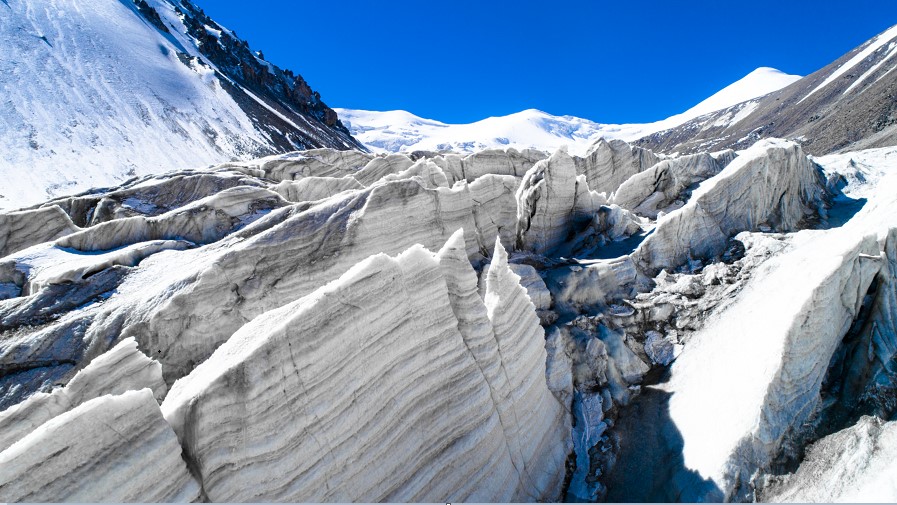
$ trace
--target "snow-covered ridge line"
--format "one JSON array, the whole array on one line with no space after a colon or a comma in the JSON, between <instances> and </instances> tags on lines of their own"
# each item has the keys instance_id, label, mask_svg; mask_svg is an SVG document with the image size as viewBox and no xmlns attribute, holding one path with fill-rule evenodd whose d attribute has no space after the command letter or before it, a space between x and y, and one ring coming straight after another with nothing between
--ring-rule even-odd
<instances>
[{"instance_id":1,"label":"snow-covered ridge line","mask_svg":"<svg viewBox=\"0 0 897 505\"><path fill-rule=\"evenodd\" d=\"M842 65L802 98L798 103L802 102L817 92L836 80L848 71L880 49L886 44L897 37L897 25L894 25L868 42L866 46L853 57ZM854 82L844 93L845 93L864 80L871 73L872 69ZM880 66L886 59L890 58L893 50L893 45L886 50L890 54L873 68Z\"/></svg>"},{"instance_id":2,"label":"snow-covered ridge line","mask_svg":"<svg viewBox=\"0 0 897 505\"><path fill-rule=\"evenodd\" d=\"M526 110L506 116L488 118L469 124L450 124L423 118L402 110L380 112L339 108L335 109L354 136L375 152L409 152L417 150L471 152L487 148L514 147L518 149L532 148L550 152L564 145L568 146L571 153L582 154L592 142L601 137L631 141L652 133L677 126L699 116L773 92L798 80L800 76L790 75L768 67L760 67L686 111L657 122L642 124L604 124L568 115L556 116L533 109Z\"/></svg>"}]
</instances>

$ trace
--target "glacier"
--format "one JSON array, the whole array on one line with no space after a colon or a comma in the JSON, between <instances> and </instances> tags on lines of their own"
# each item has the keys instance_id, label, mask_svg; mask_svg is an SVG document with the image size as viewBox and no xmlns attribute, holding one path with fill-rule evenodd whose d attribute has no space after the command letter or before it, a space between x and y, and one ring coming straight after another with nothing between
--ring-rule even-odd
<instances>
[{"instance_id":1,"label":"glacier","mask_svg":"<svg viewBox=\"0 0 897 505\"><path fill-rule=\"evenodd\" d=\"M810 158L795 141L765 140L746 150L675 156L657 154L621 141L600 139L583 155L502 148L467 154L385 154L317 149L148 176L123 184L0 214L6 236L0 266L0 405L0 498L9 499L160 501L535 501L621 499L749 500L799 497L814 470L841 453L824 448L836 437L880 436L862 426L890 426L855 414L842 389L880 398L884 417L895 349L894 256L893 148ZM875 359L865 361L848 346L872 345ZM885 459L863 441L856 458ZM99 442L86 446L73 435L87 428ZM127 440L109 438L105 426L125 429ZM841 496L855 488L828 487L825 496ZM35 461L46 461L43 472L23 474ZM83 459L57 459L59 449ZM804 462L798 448L814 446Z\"/></svg>"}]
</instances>

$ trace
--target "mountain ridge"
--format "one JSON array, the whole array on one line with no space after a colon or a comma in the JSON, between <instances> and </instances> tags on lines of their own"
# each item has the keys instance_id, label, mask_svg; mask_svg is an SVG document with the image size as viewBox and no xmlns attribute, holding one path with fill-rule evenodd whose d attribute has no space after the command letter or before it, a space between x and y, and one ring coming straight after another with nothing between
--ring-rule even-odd
<instances>
[{"instance_id":1,"label":"mountain ridge","mask_svg":"<svg viewBox=\"0 0 897 505\"><path fill-rule=\"evenodd\" d=\"M99 0L85 4L71 0L49 0L45 3L9 0L0 7L5 12L0 21L0 40L8 51L0 66L0 89L6 98L0 109L0 148L5 154L0 161L0 174L8 182L0 193L0 209L21 207L56 196L120 183L129 178L176 168L194 167L299 149L322 147L364 149L339 122L335 112L324 104L302 77L253 55L247 43L216 23L187 0Z\"/></svg>"},{"instance_id":2,"label":"mountain ridge","mask_svg":"<svg viewBox=\"0 0 897 505\"><path fill-rule=\"evenodd\" d=\"M800 141L810 153L819 155L850 150L884 147L897 143L897 101L893 92L897 87L897 57L897 24L849 51L831 63L804 78L758 100L747 101L692 120L675 127L648 135L637 141L638 145L661 152L696 152L706 149L743 148L765 137L793 138ZM741 118L737 123L728 120L736 114Z\"/></svg>"},{"instance_id":3,"label":"mountain ridge","mask_svg":"<svg viewBox=\"0 0 897 505\"><path fill-rule=\"evenodd\" d=\"M470 123L453 124L421 117L405 110L373 111L340 108L336 110L354 136L375 152L396 152L420 150L471 152L478 149L511 146L519 149L532 148L551 151L565 144L574 152L584 153L590 144L601 137L632 141L654 132L670 128L704 114L764 95L794 82L801 78L769 67L759 67L685 111L655 122L623 124L600 123L570 115L557 116L533 108L503 116L494 116Z\"/></svg>"}]
</instances>

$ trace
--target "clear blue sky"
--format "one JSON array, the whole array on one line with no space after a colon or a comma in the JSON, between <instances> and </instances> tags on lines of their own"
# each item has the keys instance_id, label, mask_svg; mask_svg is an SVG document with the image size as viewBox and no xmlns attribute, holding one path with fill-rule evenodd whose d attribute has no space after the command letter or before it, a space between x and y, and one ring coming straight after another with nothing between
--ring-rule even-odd
<instances>
[{"instance_id":1,"label":"clear blue sky","mask_svg":"<svg viewBox=\"0 0 897 505\"><path fill-rule=\"evenodd\" d=\"M448 122L466 122L534 107L556 115L569 114L603 122L645 122L681 112L757 67L770 66L792 74L807 75L897 22L896 0L810 1L773 0L729 1L656 1L550 0L541 2L492 0L412 1L383 1L195 0L211 17L248 41L253 49L262 49L268 61L302 74L329 106L377 110L405 109L419 115Z\"/></svg>"}]
</instances>

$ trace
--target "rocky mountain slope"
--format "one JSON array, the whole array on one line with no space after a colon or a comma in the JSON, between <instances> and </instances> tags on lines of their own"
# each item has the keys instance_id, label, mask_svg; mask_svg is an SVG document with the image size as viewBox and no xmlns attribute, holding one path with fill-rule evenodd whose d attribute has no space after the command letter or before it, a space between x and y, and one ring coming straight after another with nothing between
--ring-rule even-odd
<instances>
[{"instance_id":1,"label":"rocky mountain slope","mask_svg":"<svg viewBox=\"0 0 897 505\"><path fill-rule=\"evenodd\" d=\"M0 112L0 172L5 182L0 192L0 208L18 208L56 196L120 183L132 177L179 168L187 168L281 152L319 147L362 148L339 122L336 114L300 76L271 64L252 52L247 43L209 18L187 0L99 0L94 2L9 0L0 5L0 38L6 56L0 62L0 91L4 97Z\"/></svg>"},{"instance_id":2,"label":"rocky mountain slope","mask_svg":"<svg viewBox=\"0 0 897 505\"><path fill-rule=\"evenodd\" d=\"M571 116L555 116L533 109L501 117L492 117L468 124L448 124L430 119L425 119L402 110L382 112L346 109L336 109L345 124L354 136L375 152L412 152L418 150L468 152L491 148L513 147L519 150L530 148L552 151L566 144L572 153L582 154L598 138L634 140L651 133L677 126L699 116L778 90L798 80L800 76L790 75L769 67L760 67L684 112L656 122L644 124L603 124Z\"/></svg>"},{"instance_id":3,"label":"rocky mountain slope","mask_svg":"<svg viewBox=\"0 0 897 505\"><path fill-rule=\"evenodd\" d=\"M897 72L892 72L897 65L897 26L894 26L854 49L827 66L780 90L756 100L751 100L702 116L676 127L647 136L639 141L638 145L661 152L694 152L728 148L741 149L767 136L798 139L809 153L819 155L840 151L888 146L897 143Z\"/></svg>"}]
</instances>

